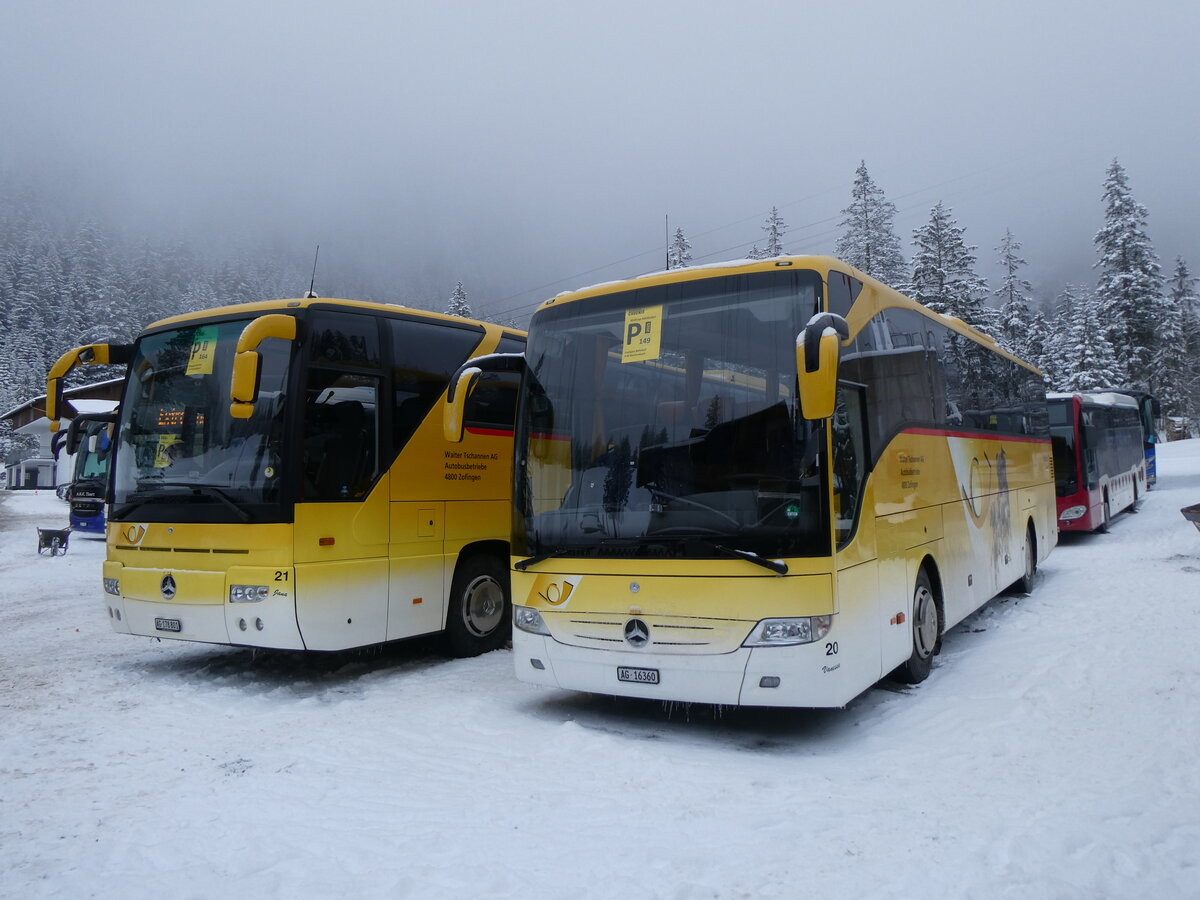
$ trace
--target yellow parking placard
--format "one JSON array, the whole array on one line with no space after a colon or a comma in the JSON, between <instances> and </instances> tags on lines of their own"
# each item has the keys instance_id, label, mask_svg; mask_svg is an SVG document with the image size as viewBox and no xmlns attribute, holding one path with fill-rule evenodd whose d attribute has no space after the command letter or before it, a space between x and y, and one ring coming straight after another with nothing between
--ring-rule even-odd
<instances>
[{"instance_id":1,"label":"yellow parking placard","mask_svg":"<svg viewBox=\"0 0 1200 900\"><path fill-rule=\"evenodd\" d=\"M627 309L625 314L624 333L621 361L623 363L658 359L660 355L660 341L663 312L662 305Z\"/></svg>"},{"instance_id":2,"label":"yellow parking placard","mask_svg":"<svg viewBox=\"0 0 1200 900\"><path fill-rule=\"evenodd\" d=\"M194 334L187 368L185 375L199 375L212 374L216 347L217 329L213 327L203 327L196 329Z\"/></svg>"}]
</instances>

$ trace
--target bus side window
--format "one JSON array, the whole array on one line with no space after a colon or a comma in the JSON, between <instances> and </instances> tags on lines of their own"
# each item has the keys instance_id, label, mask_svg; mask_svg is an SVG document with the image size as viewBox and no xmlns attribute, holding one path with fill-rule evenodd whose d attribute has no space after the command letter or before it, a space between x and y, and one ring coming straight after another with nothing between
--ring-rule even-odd
<instances>
[{"instance_id":1,"label":"bus side window","mask_svg":"<svg viewBox=\"0 0 1200 900\"><path fill-rule=\"evenodd\" d=\"M451 375L479 343L483 333L481 328L453 327L404 319L388 319L391 377L393 389L391 452L393 458L403 449L447 388Z\"/></svg>"},{"instance_id":2,"label":"bus side window","mask_svg":"<svg viewBox=\"0 0 1200 900\"><path fill-rule=\"evenodd\" d=\"M841 547L853 534L865 480L868 448L866 442L866 403L864 386L841 383L839 387L835 411L832 421L833 450L832 469L834 484L834 510L837 544Z\"/></svg>"},{"instance_id":3,"label":"bus side window","mask_svg":"<svg viewBox=\"0 0 1200 900\"><path fill-rule=\"evenodd\" d=\"M514 426L520 376L518 373L485 373L480 378L467 404L464 419L466 427L470 427L511 432Z\"/></svg>"},{"instance_id":4,"label":"bus side window","mask_svg":"<svg viewBox=\"0 0 1200 900\"><path fill-rule=\"evenodd\" d=\"M862 288L862 283L846 274L831 269L828 274L827 291L827 311L834 313L843 317L847 316L855 298Z\"/></svg>"}]
</instances>

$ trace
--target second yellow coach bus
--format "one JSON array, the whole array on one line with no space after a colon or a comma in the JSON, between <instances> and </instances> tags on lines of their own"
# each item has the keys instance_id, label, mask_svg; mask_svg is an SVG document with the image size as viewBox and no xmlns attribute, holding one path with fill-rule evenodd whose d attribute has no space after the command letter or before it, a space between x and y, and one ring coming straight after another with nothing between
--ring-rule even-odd
<instances>
[{"instance_id":1,"label":"second yellow coach bus","mask_svg":"<svg viewBox=\"0 0 1200 900\"><path fill-rule=\"evenodd\" d=\"M542 305L532 318L515 445L513 534L514 662L521 680L591 692L678 701L797 707L840 707L890 672L912 683L927 677L945 631L1014 582L1030 589L1037 565L1058 541L1045 391L1039 373L960 321L937 315L849 266L828 257L793 257L678 270L562 295ZM456 376L459 404L487 360Z\"/></svg>"},{"instance_id":2,"label":"second yellow coach bus","mask_svg":"<svg viewBox=\"0 0 1200 900\"><path fill-rule=\"evenodd\" d=\"M106 611L115 630L139 635L284 649L341 650L444 630L452 652L466 656L502 645L509 628L508 578L512 426L517 384L509 376L494 377L466 410L466 440L453 446L443 440L442 409L450 375L465 359L481 353L523 351L525 334L485 323L382 304L312 298L229 306L168 319L149 326L132 346L92 345L64 354L49 375L48 418L56 420L63 378L76 364L115 363L129 367L115 432L103 583Z\"/></svg>"}]
</instances>

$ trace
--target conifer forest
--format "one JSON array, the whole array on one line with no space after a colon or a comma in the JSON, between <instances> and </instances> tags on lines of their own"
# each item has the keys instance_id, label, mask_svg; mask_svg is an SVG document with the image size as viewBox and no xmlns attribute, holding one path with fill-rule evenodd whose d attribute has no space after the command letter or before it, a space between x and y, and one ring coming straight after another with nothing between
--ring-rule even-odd
<instances>
[{"instance_id":1,"label":"conifer forest","mask_svg":"<svg viewBox=\"0 0 1200 900\"><path fill-rule=\"evenodd\" d=\"M1151 240L1147 209L1136 200L1129 175L1114 159L1096 186L1103 223L1091 238L1095 251L1094 282L1033 285L1025 276L1028 255L1039 252L1010 231L981 238L987 249L971 243L954 210L940 201L929 210L928 220L909 235L899 235L894 224L896 209L862 163L854 174L835 244L821 251L839 257L938 312L953 315L995 337L1005 347L1042 370L1048 390L1136 387L1159 396L1164 415L1193 422L1198 416L1200 317L1197 313L1196 280L1184 258L1160 262ZM299 295L303 288L292 265L285 270L278 253L245 251L221 259L179 242L129 241L116 226L92 218L76 219L68 208L10 180L0 183L0 410L7 411L44 391L47 370L65 349L94 341L131 340L146 324L171 315L227 304ZM525 325L515 310L497 309L471 297L460 279L446 296L399 300L385 285L368 285L358 299L385 299L462 315L480 315L517 326ZM729 255L760 259L797 252L788 246L788 224L773 206L758 230L749 224L746 245ZM693 266L692 244L681 226L667 232L666 267ZM25 442L0 423L0 457L21 449ZM1002 274L990 283L978 273L986 265ZM1080 222L1096 221L1095 210L1080 211Z\"/></svg>"}]
</instances>

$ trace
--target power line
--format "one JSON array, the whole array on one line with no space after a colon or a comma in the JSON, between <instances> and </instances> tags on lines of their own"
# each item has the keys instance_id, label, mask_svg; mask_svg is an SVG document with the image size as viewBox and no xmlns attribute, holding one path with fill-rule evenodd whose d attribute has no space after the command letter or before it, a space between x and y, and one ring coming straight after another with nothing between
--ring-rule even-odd
<instances>
[{"instance_id":1,"label":"power line","mask_svg":"<svg viewBox=\"0 0 1200 900\"><path fill-rule=\"evenodd\" d=\"M535 291L543 291L641 258L658 254L661 248L654 248L531 288L516 292L497 302L502 304ZM917 196L985 174L1012 167L1029 158L1031 153L989 166L983 167L957 176L911 190L896 197L892 202ZM766 213L741 218L695 234L693 240L753 221L761 220ZM786 209L824 196L840 189L840 186L831 186L798 199L777 205L777 209ZM745 249L757 242L750 240L696 256L695 260L704 260ZM800 232L838 220L842 213L788 228L787 234L795 236ZM536 308L547 298L540 297L533 301L498 311L497 315L511 315ZM836 229L826 229L815 234L807 235L805 246L811 246L819 239L836 234ZM1074 142L1068 138L1038 149L1039 154L1044 157L1048 151ZM917 207L917 202L902 208L897 205L897 212L909 212ZM1071 165L1066 163L1049 171L1056 171ZM989 185L983 193L1000 189ZM979 196L981 191L977 190L964 196ZM1017 178L1029 177L1018 173Z\"/></svg>"}]
</instances>

